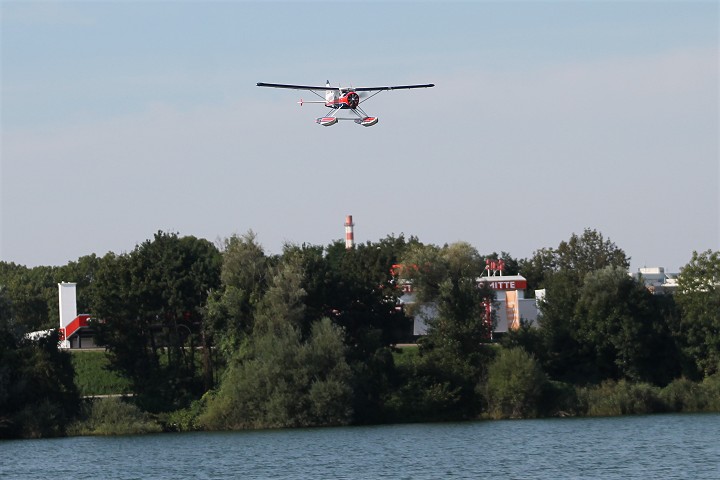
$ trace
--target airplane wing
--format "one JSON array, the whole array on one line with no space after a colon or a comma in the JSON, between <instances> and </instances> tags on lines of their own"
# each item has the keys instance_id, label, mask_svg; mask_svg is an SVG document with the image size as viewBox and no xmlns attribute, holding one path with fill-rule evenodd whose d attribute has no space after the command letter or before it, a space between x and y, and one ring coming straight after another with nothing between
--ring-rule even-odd
<instances>
[{"instance_id":1,"label":"airplane wing","mask_svg":"<svg viewBox=\"0 0 720 480\"><path fill-rule=\"evenodd\" d=\"M411 85L393 86L371 87L363 87L353 88L354 91L378 91L391 90L406 89L423 88L427 88L434 87L434 84L420 84L416 85Z\"/></svg>"},{"instance_id":2,"label":"airplane wing","mask_svg":"<svg viewBox=\"0 0 720 480\"><path fill-rule=\"evenodd\" d=\"M268 83L258 82L256 86L263 87L281 88L288 89L319 91L332 90L339 89L345 91L379 91L404 89L425 88L434 87L434 84L423 84L413 85L391 86L369 87L361 87L355 88L349 87L343 88L323 86L307 86L303 85L281 84Z\"/></svg>"},{"instance_id":3,"label":"airplane wing","mask_svg":"<svg viewBox=\"0 0 720 480\"><path fill-rule=\"evenodd\" d=\"M258 82L256 86L263 87L282 88L286 89L307 90L316 91L314 90L323 91L330 89L333 90L338 89L334 87L322 86L305 86L301 85L281 84L268 83Z\"/></svg>"}]
</instances>

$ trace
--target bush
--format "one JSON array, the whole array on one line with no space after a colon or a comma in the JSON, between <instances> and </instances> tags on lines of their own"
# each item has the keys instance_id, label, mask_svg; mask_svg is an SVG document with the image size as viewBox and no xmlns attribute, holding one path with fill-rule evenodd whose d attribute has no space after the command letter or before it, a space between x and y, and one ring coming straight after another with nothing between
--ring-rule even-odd
<instances>
[{"instance_id":1,"label":"bush","mask_svg":"<svg viewBox=\"0 0 720 480\"><path fill-rule=\"evenodd\" d=\"M659 396L669 411L676 412L702 412L706 407L706 400L702 384L690 380L685 378L681 378L675 380L662 389Z\"/></svg>"},{"instance_id":2,"label":"bush","mask_svg":"<svg viewBox=\"0 0 720 480\"><path fill-rule=\"evenodd\" d=\"M203 428L198 419L205 409L207 399L211 395L208 393L198 400L192 402L188 408L178 410L164 414L160 414L160 420L165 430L170 431L175 431L184 432L202 430Z\"/></svg>"},{"instance_id":3,"label":"bush","mask_svg":"<svg viewBox=\"0 0 720 480\"><path fill-rule=\"evenodd\" d=\"M706 399L705 411L714 412L720 412L720 369L719 372L705 378L702 383L702 390Z\"/></svg>"},{"instance_id":4,"label":"bush","mask_svg":"<svg viewBox=\"0 0 720 480\"><path fill-rule=\"evenodd\" d=\"M489 367L487 382L485 388L488 405L488 413L491 418L532 418L538 415L540 402L547 380L545 375L535 358L522 349L522 348L503 349Z\"/></svg>"},{"instance_id":5,"label":"bush","mask_svg":"<svg viewBox=\"0 0 720 480\"><path fill-rule=\"evenodd\" d=\"M591 416L613 416L633 414L646 414L662 412L667 410L660 396L660 388L644 383L630 383L623 379L617 382L610 380L604 382L597 386L582 388L578 389L578 396L585 409L586 413Z\"/></svg>"},{"instance_id":6,"label":"bush","mask_svg":"<svg viewBox=\"0 0 720 480\"><path fill-rule=\"evenodd\" d=\"M275 328L265 333L253 335L244 358L236 359L226 370L219 388L207 397L206 407L197 420L198 425L210 429L238 429L271 428L342 425L349 423L352 417L351 401L353 392L350 385L351 371L345 359L345 347L343 343L343 332L327 318L313 323L310 336L306 341L302 341L299 330L288 323L278 323Z\"/></svg>"},{"instance_id":7,"label":"bush","mask_svg":"<svg viewBox=\"0 0 720 480\"><path fill-rule=\"evenodd\" d=\"M153 420L149 414L141 410L135 405L120 397L110 397L92 400L83 407L84 418L73 425L68 430L69 435L122 435L152 433L160 432L163 428Z\"/></svg>"}]
</instances>

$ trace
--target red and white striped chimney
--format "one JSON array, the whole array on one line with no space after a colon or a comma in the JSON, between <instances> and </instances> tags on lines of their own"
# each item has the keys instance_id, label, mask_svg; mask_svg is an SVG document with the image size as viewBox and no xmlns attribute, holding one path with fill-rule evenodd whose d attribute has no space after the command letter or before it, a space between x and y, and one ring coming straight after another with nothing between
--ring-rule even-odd
<instances>
[{"instance_id":1,"label":"red and white striped chimney","mask_svg":"<svg viewBox=\"0 0 720 480\"><path fill-rule=\"evenodd\" d=\"M353 229L354 225L352 215L347 215L345 223L345 237L346 249L350 249L354 248L354 233Z\"/></svg>"}]
</instances>

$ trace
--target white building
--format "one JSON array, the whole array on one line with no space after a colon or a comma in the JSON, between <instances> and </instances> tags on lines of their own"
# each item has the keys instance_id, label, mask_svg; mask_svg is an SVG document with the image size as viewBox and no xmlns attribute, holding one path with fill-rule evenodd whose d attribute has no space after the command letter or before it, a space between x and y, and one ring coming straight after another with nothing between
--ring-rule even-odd
<instances>
[{"instance_id":1,"label":"white building","mask_svg":"<svg viewBox=\"0 0 720 480\"><path fill-rule=\"evenodd\" d=\"M525 292L527 285L527 280L520 275L508 276L495 275L478 278L478 284L483 282L488 283L490 288L496 292L496 306L495 314L497 323L492 333L506 333L510 330L514 330L520 327L520 320L534 324L537 320L539 311L536 299L525 299ZM428 321L437 316L437 307L432 304L421 306L419 310L414 316L414 322L413 335L419 336L427 334L428 326ZM415 297L411 285L406 283L403 287L403 295L399 300L404 304L415 304Z\"/></svg>"},{"instance_id":2,"label":"white building","mask_svg":"<svg viewBox=\"0 0 720 480\"><path fill-rule=\"evenodd\" d=\"M674 294L678 286L678 274L666 273L664 267L646 267L642 268L639 268L637 273L632 275L633 278L643 283L650 292L657 295L664 294Z\"/></svg>"}]
</instances>

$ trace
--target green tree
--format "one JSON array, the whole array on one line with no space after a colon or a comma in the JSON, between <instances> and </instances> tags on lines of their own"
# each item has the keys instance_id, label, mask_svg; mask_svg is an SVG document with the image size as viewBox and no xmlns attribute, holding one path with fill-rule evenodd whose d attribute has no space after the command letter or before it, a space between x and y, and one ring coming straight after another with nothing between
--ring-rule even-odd
<instances>
[{"instance_id":1,"label":"green tree","mask_svg":"<svg viewBox=\"0 0 720 480\"><path fill-rule=\"evenodd\" d=\"M576 336L579 322L575 316L576 305L580 296L580 287L573 276L568 272L558 272L548 278L546 285L546 292L544 300L540 303L539 334L541 341L539 350L530 351L541 361L544 371L554 379L575 383L586 383L594 369L593 358Z\"/></svg>"},{"instance_id":2,"label":"green tree","mask_svg":"<svg viewBox=\"0 0 720 480\"><path fill-rule=\"evenodd\" d=\"M558 270L556 254L554 248L542 248L535 251L532 257L528 259L523 259L519 261L518 269L527 280L528 289L534 290L546 288L546 278Z\"/></svg>"},{"instance_id":3,"label":"green tree","mask_svg":"<svg viewBox=\"0 0 720 480\"><path fill-rule=\"evenodd\" d=\"M595 230L586 228L581 235L573 233L569 240L563 241L554 249L544 248L536 251L532 258L519 262L519 267L528 280L528 286L535 289L545 288L545 284L550 275L560 272L565 272L573 275L576 282L580 285L588 273L610 266L614 266L627 269L629 265L629 260L624 251L609 239L605 239L601 233Z\"/></svg>"},{"instance_id":4,"label":"green tree","mask_svg":"<svg viewBox=\"0 0 720 480\"><path fill-rule=\"evenodd\" d=\"M545 371L554 379L577 384L596 383L606 379L624 379L652 382L663 386L680 373L680 357L661 298L653 296L638 282L630 277L624 268L610 266L588 273L580 285L572 272L562 271L548 277L546 296L540 307L539 332L540 342L527 344L534 346L533 352L541 362Z\"/></svg>"},{"instance_id":5,"label":"green tree","mask_svg":"<svg viewBox=\"0 0 720 480\"><path fill-rule=\"evenodd\" d=\"M303 318L305 290L301 287L304 275L295 258L279 266L258 306L253 329L244 348L237 351L216 394L209 400L206 412L199 421L211 428L259 428L343 424L349 422L351 413L350 367L346 362L342 331L327 319L313 323L308 339L303 339L299 326Z\"/></svg>"},{"instance_id":6,"label":"green tree","mask_svg":"<svg viewBox=\"0 0 720 480\"><path fill-rule=\"evenodd\" d=\"M472 363L480 345L490 340L493 324L488 322L487 306L494 301L494 294L485 283L479 285L478 280L485 266L477 251L467 243L462 242L438 248L433 246L415 248L409 251L403 263L407 265L419 265L418 268L406 268L407 277L412 283L416 303L415 313L423 305L430 308L435 314L433 318L428 318L429 328L428 334L423 340L422 344L424 349L442 348L455 355L464 357Z\"/></svg>"},{"instance_id":7,"label":"green tree","mask_svg":"<svg viewBox=\"0 0 720 480\"><path fill-rule=\"evenodd\" d=\"M587 274L577 305L575 317L579 320L576 335L586 350L591 351L598 379L626 379L638 382L648 382L665 385L678 375L680 370L679 354L657 299L640 283L629 276L623 267L607 267Z\"/></svg>"},{"instance_id":8,"label":"green tree","mask_svg":"<svg viewBox=\"0 0 720 480\"><path fill-rule=\"evenodd\" d=\"M209 241L158 232L152 241L146 241L129 254L118 256L108 254L103 260L103 268L98 269L93 296L93 315L97 320L94 325L98 332L98 341L110 351L111 366L129 378L142 405L153 411L185 405L204 388L196 372L196 347L210 348L203 340L203 314L209 292L220 285L220 254Z\"/></svg>"},{"instance_id":9,"label":"green tree","mask_svg":"<svg viewBox=\"0 0 720 480\"><path fill-rule=\"evenodd\" d=\"M0 262L0 285L7 289L6 294L13 307L13 321L29 332L54 328L58 327L58 300L57 287L54 279L56 268L52 267L41 266L30 268L12 263Z\"/></svg>"},{"instance_id":10,"label":"green tree","mask_svg":"<svg viewBox=\"0 0 720 480\"><path fill-rule=\"evenodd\" d=\"M217 346L225 359L229 359L240 346L244 339L251 333L256 309L267 288L271 260L265 253L253 232L249 231L242 236L234 235L224 240L222 250L221 287L213 291L208 301L206 332L213 344Z\"/></svg>"},{"instance_id":11,"label":"green tree","mask_svg":"<svg viewBox=\"0 0 720 480\"><path fill-rule=\"evenodd\" d=\"M608 267L615 267L625 271L629 264L629 259L622 250L596 230L586 228L581 235L573 234L569 240L561 242L557 248L544 248L537 250L531 258L519 262L521 271L528 280L528 286L535 289L544 288L546 292L540 307L538 342L527 336L525 344L542 364L544 370L551 378L574 383L583 383L595 381L598 374L595 348L578 334L582 321L577 308L585 280L589 274ZM586 297L592 296L593 292L585 292Z\"/></svg>"},{"instance_id":12,"label":"green tree","mask_svg":"<svg viewBox=\"0 0 720 480\"><path fill-rule=\"evenodd\" d=\"M353 371L352 388L354 392L352 407L355 423L375 423L384 419L385 403L392 387L394 368L391 349L394 344L409 340L412 332L412 322L398 306L398 299L402 292L394 281L390 268L399 262L404 251L418 240L411 238L389 236L377 242L368 242L347 250L343 242L336 242L323 249L322 256L317 248L305 246L291 249L294 255L301 255L305 273L304 287L307 292L304 331L313 319L324 317L330 318L334 324L342 328L347 348L347 360ZM286 249L285 256L291 252Z\"/></svg>"},{"instance_id":13,"label":"green tree","mask_svg":"<svg viewBox=\"0 0 720 480\"><path fill-rule=\"evenodd\" d=\"M397 343L407 337L406 331L410 329L408 319L396 307L401 293L392 282L391 267L399 261L400 256L407 245L403 237L389 237L376 243L369 242L352 249L346 249L343 242L336 242L328 246L325 251L327 266L325 273L324 296L321 301L324 305L323 316L328 316L344 328L350 345L359 345L358 353L362 358L373 354L377 348Z\"/></svg>"},{"instance_id":14,"label":"green tree","mask_svg":"<svg viewBox=\"0 0 720 480\"><path fill-rule=\"evenodd\" d=\"M33 340L26 337L27 330L25 325L15 322L13 306L4 288L0 287L0 438L57 436L64 434L66 426L77 412L79 405L79 396L74 383L73 371L69 353L57 349L58 335L57 330L49 335Z\"/></svg>"},{"instance_id":15,"label":"green tree","mask_svg":"<svg viewBox=\"0 0 720 480\"><path fill-rule=\"evenodd\" d=\"M708 250L700 253L694 251L690 262L681 269L678 281L678 291L676 295L676 299L681 315L680 330L679 334L685 354L693 360L699 372L707 376L717 373L720 368L720 252Z\"/></svg>"},{"instance_id":16,"label":"green tree","mask_svg":"<svg viewBox=\"0 0 720 480\"><path fill-rule=\"evenodd\" d=\"M418 315L429 314L427 335L420 340L420 358L402 390L410 391L418 400L412 400L408 408L434 409L437 418L446 418L450 415L459 418L472 416L480 410L480 401L475 386L485 376L487 363L492 354L486 344L490 341L493 324L492 316L488 322L487 308L494 300L494 294L486 284L478 285L478 279L485 266L484 261L473 247L466 243L458 243L439 248L435 246L416 246L408 251L403 263L407 277L412 283L416 303L411 311ZM405 399L409 400L411 396L404 394Z\"/></svg>"}]
</instances>

